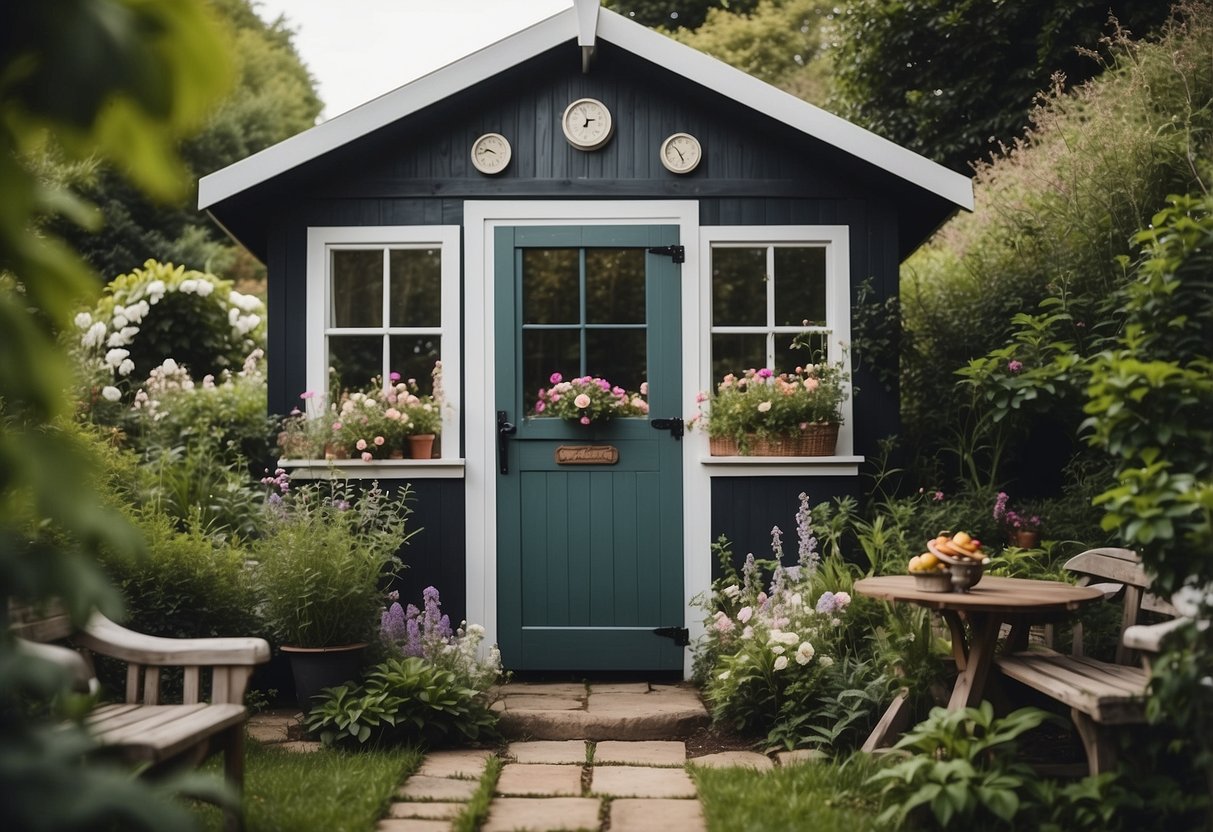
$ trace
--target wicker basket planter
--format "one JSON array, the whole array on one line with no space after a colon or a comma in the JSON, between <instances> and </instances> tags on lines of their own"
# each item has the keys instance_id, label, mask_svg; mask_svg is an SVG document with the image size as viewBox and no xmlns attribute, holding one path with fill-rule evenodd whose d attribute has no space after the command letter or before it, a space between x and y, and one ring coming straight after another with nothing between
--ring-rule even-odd
<instances>
[{"instance_id":1,"label":"wicker basket planter","mask_svg":"<svg viewBox=\"0 0 1213 832\"><path fill-rule=\"evenodd\" d=\"M838 423L824 424L811 424L796 433L773 437L761 437L755 434L747 435L745 443L746 449L744 453L735 439L727 437L711 437L709 443L711 456L735 456L739 455L792 457L801 456L829 456L834 454L839 431Z\"/></svg>"}]
</instances>

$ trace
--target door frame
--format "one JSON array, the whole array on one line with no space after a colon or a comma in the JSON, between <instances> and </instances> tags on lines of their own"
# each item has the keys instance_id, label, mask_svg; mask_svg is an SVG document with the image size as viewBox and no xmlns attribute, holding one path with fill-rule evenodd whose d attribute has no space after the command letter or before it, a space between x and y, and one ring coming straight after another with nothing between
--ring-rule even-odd
<instances>
[{"instance_id":1,"label":"door frame","mask_svg":"<svg viewBox=\"0 0 1213 832\"><path fill-rule=\"evenodd\" d=\"M495 327L493 303L495 285L493 238L495 228L511 226L608 225L676 225L686 253L681 282L682 354L682 416L693 413L700 377L702 340L701 301L705 286L700 278L699 205L697 200L609 201L468 201L464 202L464 343L465 491L467 620L485 625L488 645L498 641L496 536L497 528L495 389L492 369L495 365ZM689 599L711 588L711 553L699 547L709 530L697 528L710 513L710 481L690 445L682 454L684 622L694 640L703 630ZM683 676L691 676L691 650L685 650Z\"/></svg>"}]
</instances>

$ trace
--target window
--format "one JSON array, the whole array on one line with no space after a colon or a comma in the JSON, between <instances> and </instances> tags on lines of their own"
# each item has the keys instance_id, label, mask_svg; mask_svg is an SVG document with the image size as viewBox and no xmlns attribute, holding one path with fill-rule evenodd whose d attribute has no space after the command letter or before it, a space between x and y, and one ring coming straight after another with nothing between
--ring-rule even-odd
<instances>
[{"instance_id":1,"label":"window","mask_svg":"<svg viewBox=\"0 0 1213 832\"><path fill-rule=\"evenodd\" d=\"M459 226L453 226L309 228L307 377L309 389L333 394L344 389L365 389L374 378L387 378L393 373L415 379L424 392L432 392L432 371L437 361L442 361L443 390L448 406L444 418L444 438L458 436L459 350ZM442 444L443 457L458 457L457 442L449 439Z\"/></svg>"}]
</instances>

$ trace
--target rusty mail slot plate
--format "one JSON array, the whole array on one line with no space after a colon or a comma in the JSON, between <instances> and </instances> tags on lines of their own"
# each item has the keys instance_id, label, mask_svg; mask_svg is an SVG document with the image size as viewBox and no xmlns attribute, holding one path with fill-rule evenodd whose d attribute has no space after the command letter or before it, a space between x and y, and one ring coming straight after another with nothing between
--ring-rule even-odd
<instances>
[{"instance_id":1,"label":"rusty mail slot plate","mask_svg":"<svg viewBox=\"0 0 1213 832\"><path fill-rule=\"evenodd\" d=\"M563 445L557 447L555 451L555 462L560 465L611 465L617 463L619 458L619 452L616 447L608 445L579 445L573 446Z\"/></svg>"}]
</instances>

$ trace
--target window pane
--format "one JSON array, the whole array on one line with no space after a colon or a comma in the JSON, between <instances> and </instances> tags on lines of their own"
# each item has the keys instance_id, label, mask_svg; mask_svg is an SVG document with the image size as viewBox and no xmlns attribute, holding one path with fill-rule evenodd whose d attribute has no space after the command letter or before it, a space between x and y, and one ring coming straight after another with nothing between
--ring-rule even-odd
<instances>
[{"instance_id":1,"label":"window pane","mask_svg":"<svg viewBox=\"0 0 1213 832\"><path fill-rule=\"evenodd\" d=\"M332 254L332 327L377 327L382 325L383 285L383 250L334 250Z\"/></svg>"},{"instance_id":2,"label":"window pane","mask_svg":"<svg viewBox=\"0 0 1213 832\"><path fill-rule=\"evenodd\" d=\"M645 287L645 253L643 249L586 249L586 318L588 323L644 323L646 310Z\"/></svg>"},{"instance_id":3,"label":"window pane","mask_svg":"<svg viewBox=\"0 0 1213 832\"><path fill-rule=\"evenodd\" d=\"M415 379L423 393L433 393L432 373L436 361L440 360L441 337L434 335L394 335L389 338L390 353L389 358L389 373L394 372L399 373L402 379Z\"/></svg>"},{"instance_id":4,"label":"window pane","mask_svg":"<svg viewBox=\"0 0 1213 832\"><path fill-rule=\"evenodd\" d=\"M791 343L796 336L783 334L776 334L775 339L775 369L781 372L793 371L795 367L813 363L817 363L828 358L826 350L828 334L823 332L809 334L800 338L804 343L803 347L796 349L791 349Z\"/></svg>"},{"instance_id":5,"label":"window pane","mask_svg":"<svg viewBox=\"0 0 1213 832\"><path fill-rule=\"evenodd\" d=\"M766 248L712 248L712 297L713 313L712 326L766 326Z\"/></svg>"},{"instance_id":6,"label":"window pane","mask_svg":"<svg viewBox=\"0 0 1213 832\"><path fill-rule=\"evenodd\" d=\"M775 251L775 326L791 326L800 325L806 321L812 325L822 326L826 324L826 266L825 249L821 247L777 247Z\"/></svg>"},{"instance_id":7,"label":"window pane","mask_svg":"<svg viewBox=\"0 0 1213 832\"><path fill-rule=\"evenodd\" d=\"M564 330L524 330L522 339L523 359L523 404L528 414L531 412L539 390L550 386L550 376L557 371L567 380L581 375L580 334L578 329Z\"/></svg>"},{"instance_id":8,"label":"window pane","mask_svg":"<svg viewBox=\"0 0 1213 832\"><path fill-rule=\"evenodd\" d=\"M622 387L631 392L637 392L641 383L647 379L646 342L646 331L642 329L623 330L589 330L586 335L586 374L607 379L614 385Z\"/></svg>"},{"instance_id":9,"label":"window pane","mask_svg":"<svg viewBox=\"0 0 1213 832\"><path fill-rule=\"evenodd\" d=\"M392 250L389 254L390 296L390 326L436 327L441 325L441 253L439 249L417 249L413 250Z\"/></svg>"},{"instance_id":10,"label":"window pane","mask_svg":"<svg viewBox=\"0 0 1213 832\"><path fill-rule=\"evenodd\" d=\"M580 323L579 249L524 249L522 253L522 265L523 323Z\"/></svg>"},{"instance_id":11,"label":"window pane","mask_svg":"<svg viewBox=\"0 0 1213 832\"><path fill-rule=\"evenodd\" d=\"M383 340L382 336L329 336L330 395L345 390L366 389L374 378L382 374L382 360Z\"/></svg>"},{"instance_id":12,"label":"window pane","mask_svg":"<svg viewBox=\"0 0 1213 832\"><path fill-rule=\"evenodd\" d=\"M713 334L712 339L712 364L713 384L717 383L728 373L739 375L747 369L766 367L766 336L762 334Z\"/></svg>"}]
</instances>

